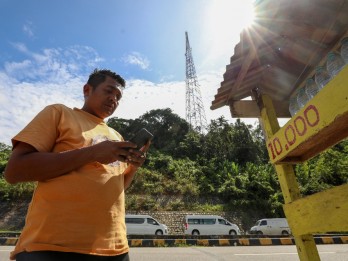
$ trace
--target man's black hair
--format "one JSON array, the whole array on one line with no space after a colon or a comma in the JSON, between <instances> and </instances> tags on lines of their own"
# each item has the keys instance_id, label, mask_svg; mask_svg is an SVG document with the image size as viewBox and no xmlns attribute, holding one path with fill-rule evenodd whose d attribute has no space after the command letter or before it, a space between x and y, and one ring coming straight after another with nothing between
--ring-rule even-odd
<instances>
[{"instance_id":1,"label":"man's black hair","mask_svg":"<svg viewBox=\"0 0 348 261\"><path fill-rule=\"evenodd\" d=\"M89 76L87 83L88 84L95 88L101 83L105 81L106 77L108 76L114 79L124 88L126 84L124 79L119 75L114 72L111 71L107 69L98 70L100 69L95 69Z\"/></svg>"}]
</instances>

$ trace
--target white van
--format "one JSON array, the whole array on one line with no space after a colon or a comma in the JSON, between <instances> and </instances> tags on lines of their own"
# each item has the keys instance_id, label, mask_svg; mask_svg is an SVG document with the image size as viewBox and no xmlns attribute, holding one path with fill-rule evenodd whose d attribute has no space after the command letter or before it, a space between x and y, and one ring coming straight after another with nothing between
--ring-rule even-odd
<instances>
[{"instance_id":1,"label":"white van","mask_svg":"<svg viewBox=\"0 0 348 261\"><path fill-rule=\"evenodd\" d=\"M256 226L251 227L250 232L250 234L267 235L288 235L292 234L287 221L286 218L272 218L270 219L262 219L257 221L255 225Z\"/></svg>"},{"instance_id":2,"label":"white van","mask_svg":"<svg viewBox=\"0 0 348 261\"><path fill-rule=\"evenodd\" d=\"M186 215L183 221L184 225L184 233L187 235L240 235L240 230L238 226L229 222L225 219L220 216L212 215Z\"/></svg>"},{"instance_id":3,"label":"white van","mask_svg":"<svg viewBox=\"0 0 348 261\"><path fill-rule=\"evenodd\" d=\"M168 233L168 229L166 225L162 224L152 217L148 215L131 215L127 214L125 218L125 220L127 231L127 235L167 235Z\"/></svg>"}]
</instances>

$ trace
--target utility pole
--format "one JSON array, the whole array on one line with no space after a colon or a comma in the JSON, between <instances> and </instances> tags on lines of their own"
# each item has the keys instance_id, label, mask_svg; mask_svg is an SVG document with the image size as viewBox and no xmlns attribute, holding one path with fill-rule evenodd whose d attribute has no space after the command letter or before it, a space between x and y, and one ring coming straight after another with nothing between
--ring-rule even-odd
<instances>
[{"instance_id":1,"label":"utility pole","mask_svg":"<svg viewBox=\"0 0 348 261\"><path fill-rule=\"evenodd\" d=\"M186 38L186 54L185 52L186 60L186 120L189 124L191 129L203 133L207 127L207 123L203 104L200 89L199 83L198 82L194 64L192 55L192 51L190 46L187 32L185 32Z\"/></svg>"}]
</instances>

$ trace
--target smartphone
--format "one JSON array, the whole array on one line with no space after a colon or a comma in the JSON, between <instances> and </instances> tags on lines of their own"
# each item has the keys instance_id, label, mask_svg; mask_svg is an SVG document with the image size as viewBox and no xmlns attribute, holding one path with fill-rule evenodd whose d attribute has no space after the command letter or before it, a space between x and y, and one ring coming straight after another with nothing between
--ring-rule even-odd
<instances>
[{"instance_id":1,"label":"smartphone","mask_svg":"<svg viewBox=\"0 0 348 261\"><path fill-rule=\"evenodd\" d=\"M152 140L153 136L147 129L143 128L142 127L130 140L131 142L136 144L137 145L137 149L139 149L143 146L150 140Z\"/></svg>"}]
</instances>

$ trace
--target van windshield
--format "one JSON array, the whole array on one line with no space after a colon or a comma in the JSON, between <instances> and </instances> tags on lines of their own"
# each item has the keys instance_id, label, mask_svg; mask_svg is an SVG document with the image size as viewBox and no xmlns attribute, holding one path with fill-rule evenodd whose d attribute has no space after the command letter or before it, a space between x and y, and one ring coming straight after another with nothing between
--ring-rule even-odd
<instances>
[{"instance_id":1,"label":"van windshield","mask_svg":"<svg viewBox=\"0 0 348 261\"><path fill-rule=\"evenodd\" d=\"M147 218L147 223L153 225L159 225L157 221L151 218Z\"/></svg>"},{"instance_id":2,"label":"van windshield","mask_svg":"<svg viewBox=\"0 0 348 261\"><path fill-rule=\"evenodd\" d=\"M266 226L267 224L267 220L263 220L260 222L260 226Z\"/></svg>"},{"instance_id":3,"label":"van windshield","mask_svg":"<svg viewBox=\"0 0 348 261\"><path fill-rule=\"evenodd\" d=\"M219 224L223 225L227 225L231 226L231 224L227 221L224 219L218 219Z\"/></svg>"}]
</instances>

